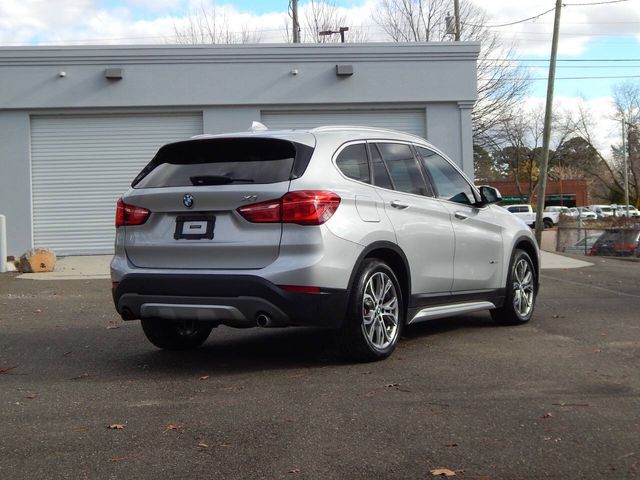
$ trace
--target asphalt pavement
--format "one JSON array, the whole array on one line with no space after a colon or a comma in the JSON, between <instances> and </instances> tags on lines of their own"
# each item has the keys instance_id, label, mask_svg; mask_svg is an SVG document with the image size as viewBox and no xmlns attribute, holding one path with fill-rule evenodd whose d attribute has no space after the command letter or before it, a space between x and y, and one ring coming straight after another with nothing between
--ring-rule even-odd
<instances>
[{"instance_id":1,"label":"asphalt pavement","mask_svg":"<svg viewBox=\"0 0 640 480\"><path fill-rule=\"evenodd\" d=\"M407 327L395 354L387 361L365 364L346 364L334 351L328 331L304 329L236 330L220 326L202 348L191 352L162 352L146 341L137 322L122 322L112 308L109 280L36 281L17 279L15 274L0 274L0 479L146 479L183 478L218 479L427 479L435 468L445 468L465 479L640 479L640 263L590 257L593 267L545 270L535 316L527 326L496 327L486 312Z\"/></svg>"}]
</instances>

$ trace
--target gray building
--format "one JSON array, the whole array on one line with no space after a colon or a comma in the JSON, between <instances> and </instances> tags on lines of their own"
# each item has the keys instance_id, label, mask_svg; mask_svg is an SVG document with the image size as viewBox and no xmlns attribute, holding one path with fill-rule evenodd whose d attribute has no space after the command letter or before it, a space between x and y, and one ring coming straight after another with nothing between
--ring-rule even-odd
<instances>
[{"instance_id":1,"label":"gray building","mask_svg":"<svg viewBox=\"0 0 640 480\"><path fill-rule=\"evenodd\" d=\"M19 254L32 246L53 248L59 255L111 253L115 202L138 171L148 162L161 144L200 134L247 130L253 121L261 121L271 128L302 128L330 124L352 124L384 127L410 132L427 138L457 162L469 176L473 176L471 122L471 112L476 96L476 60L480 49L477 43L432 43L424 44L378 44L190 46L43 47L0 48L0 213L7 216L9 254Z\"/></svg>"}]
</instances>

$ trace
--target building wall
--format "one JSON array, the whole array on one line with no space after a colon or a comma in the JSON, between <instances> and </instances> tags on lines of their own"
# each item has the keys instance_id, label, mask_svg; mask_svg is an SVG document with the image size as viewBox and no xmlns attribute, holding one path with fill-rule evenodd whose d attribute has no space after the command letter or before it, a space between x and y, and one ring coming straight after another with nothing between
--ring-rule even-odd
<instances>
[{"instance_id":1,"label":"building wall","mask_svg":"<svg viewBox=\"0 0 640 480\"><path fill-rule=\"evenodd\" d=\"M424 108L427 128L425 136L458 163L469 176L473 177L473 164L470 115L476 96L476 62L480 44L455 42L426 44L380 44L188 46L40 47L0 48L0 213L7 215L9 252L17 255L32 246L30 148L30 118L34 115L48 114L197 111L202 112L204 134L246 130L254 120L259 120L261 110L329 108L352 109L383 108ZM105 68L123 68L122 80L105 79ZM348 77L336 76L337 64L353 65L354 74Z\"/></svg>"}]
</instances>

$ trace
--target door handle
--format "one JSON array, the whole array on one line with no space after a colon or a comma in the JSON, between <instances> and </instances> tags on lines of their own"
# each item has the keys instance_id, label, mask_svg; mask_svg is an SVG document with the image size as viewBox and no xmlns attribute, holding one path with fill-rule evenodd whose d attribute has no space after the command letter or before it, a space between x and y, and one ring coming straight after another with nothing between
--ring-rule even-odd
<instances>
[{"instance_id":1,"label":"door handle","mask_svg":"<svg viewBox=\"0 0 640 480\"><path fill-rule=\"evenodd\" d=\"M409 207L409 205L396 200L392 201L391 201L390 205L394 208L399 209L405 209Z\"/></svg>"},{"instance_id":2,"label":"door handle","mask_svg":"<svg viewBox=\"0 0 640 480\"><path fill-rule=\"evenodd\" d=\"M454 214L454 215L457 219L464 220L468 218L468 214L467 216L465 213L458 211L457 210Z\"/></svg>"}]
</instances>

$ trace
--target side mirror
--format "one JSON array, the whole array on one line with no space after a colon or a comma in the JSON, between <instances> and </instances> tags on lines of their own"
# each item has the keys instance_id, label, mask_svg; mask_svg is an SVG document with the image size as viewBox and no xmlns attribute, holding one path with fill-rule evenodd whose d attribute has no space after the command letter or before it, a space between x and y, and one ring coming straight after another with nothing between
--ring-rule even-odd
<instances>
[{"instance_id":1,"label":"side mirror","mask_svg":"<svg viewBox=\"0 0 640 480\"><path fill-rule=\"evenodd\" d=\"M501 201L502 197L500 193L496 188L489 186L484 185L478 187L481 197L481 202L483 205L496 203Z\"/></svg>"}]
</instances>

